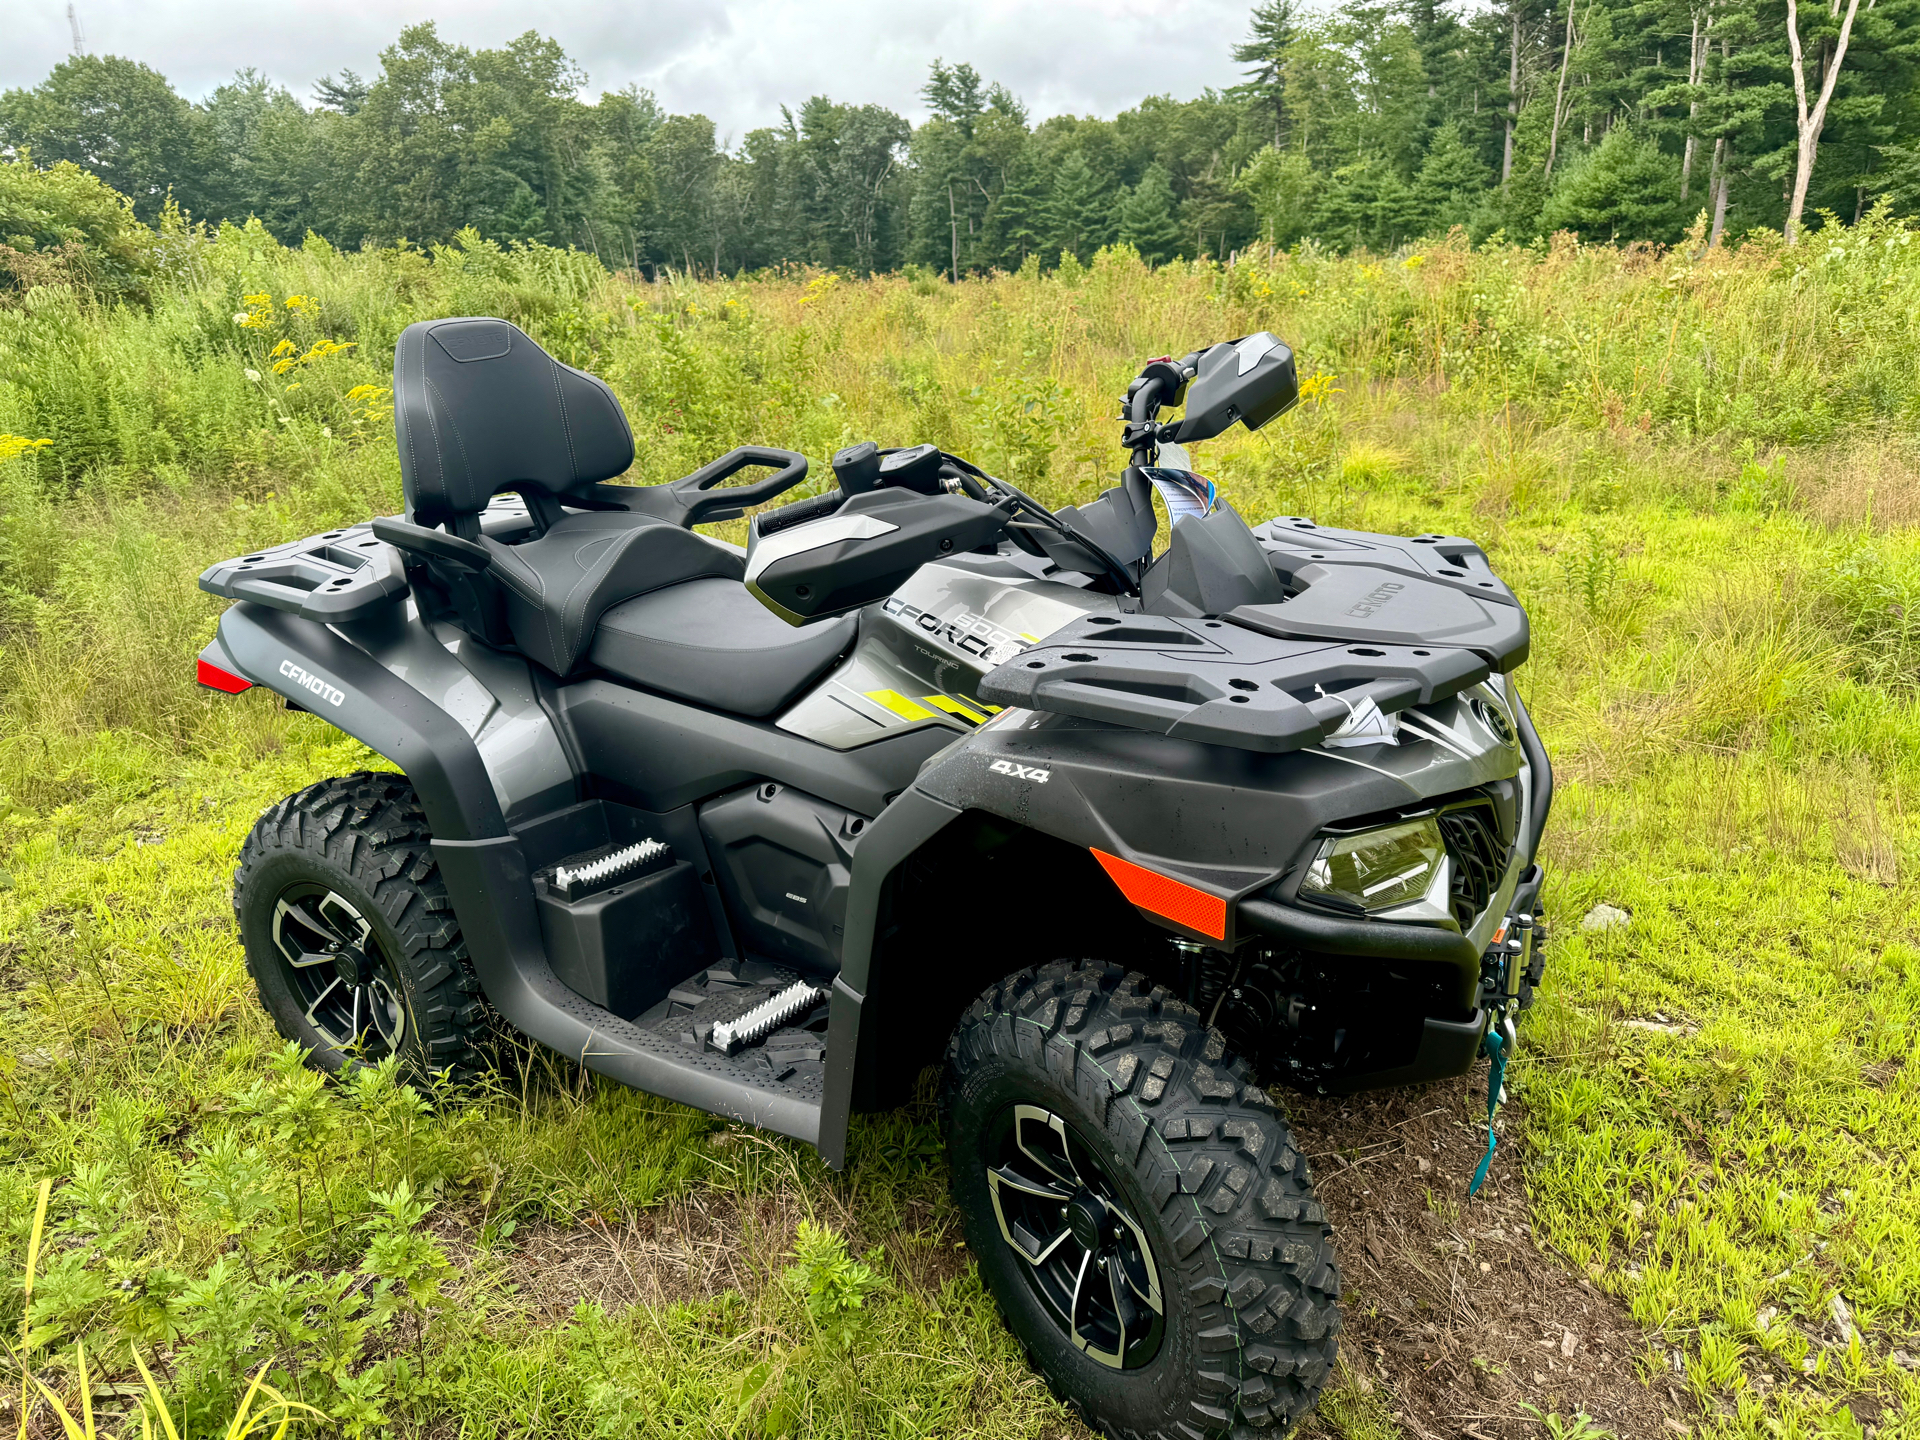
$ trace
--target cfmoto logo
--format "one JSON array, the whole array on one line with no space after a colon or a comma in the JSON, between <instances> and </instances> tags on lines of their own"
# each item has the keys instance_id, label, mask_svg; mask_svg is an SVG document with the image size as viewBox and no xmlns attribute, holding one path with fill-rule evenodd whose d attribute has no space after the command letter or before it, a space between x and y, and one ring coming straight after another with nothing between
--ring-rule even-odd
<instances>
[{"instance_id":1,"label":"cfmoto logo","mask_svg":"<svg viewBox=\"0 0 1921 1441\"><path fill-rule=\"evenodd\" d=\"M289 659L284 659L279 666L279 673L292 680L295 684L337 707L344 703L345 692L298 666Z\"/></svg>"},{"instance_id":2,"label":"cfmoto logo","mask_svg":"<svg viewBox=\"0 0 1921 1441\"><path fill-rule=\"evenodd\" d=\"M1514 728L1508 718L1498 707L1487 701L1477 697L1471 703L1472 710L1502 746L1513 750L1517 744L1517 736Z\"/></svg>"},{"instance_id":3,"label":"cfmoto logo","mask_svg":"<svg viewBox=\"0 0 1921 1441\"><path fill-rule=\"evenodd\" d=\"M1383 583L1359 601L1346 612L1350 617L1365 618L1375 613L1405 587L1402 583L1389 581Z\"/></svg>"},{"instance_id":4,"label":"cfmoto logo","mask_svg":"<svg viewBox=\"0 0 1921 1441\"><path fill-rule=\"evenodd\" d=\"M1008 760L994 760L989 767L992 772L1036 783L1047 783L1051 773L1048 769L1023 766Z\"/></svg>"}]
</instances>

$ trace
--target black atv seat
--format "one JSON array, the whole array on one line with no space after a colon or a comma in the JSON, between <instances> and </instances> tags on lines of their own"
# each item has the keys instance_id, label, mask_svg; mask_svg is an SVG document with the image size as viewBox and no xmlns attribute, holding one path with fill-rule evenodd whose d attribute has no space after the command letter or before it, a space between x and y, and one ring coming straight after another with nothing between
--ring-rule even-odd
<instances>
[{"instance_id":1,"label":"black atv seat","mask_svg":"<svg viewBox=\"0 0 1921 1441\"><path fill-rule=\"evenodd\" d=\"M490 572L502 585L507 626L522 651L560 676L576 668L604 609L630 597L698 577L740 578L744 564L736 551L658 517L608 507L596 486L626 471L635 457L631 430L615 395L600 378L558 363L514 325L491 317L419 322L405 328L396 346L395 395L397 438L409 520L426 527L443 525L492 552ZM478 518L496 492L518 491L543 529L538 538L508 546L482 533Z\"/></svg>"},{"instance_id":2,"label":"black atv seat","mask_svg":"<svg viewBox=\"0 0 1921 1441\"><path fill-rule=\"evenodd\" d=\"M777 618L735 579L700 578L649 593L607 608L592 641L591 662L618 676L713 709L759 718L783 708L853 645L859 621L852 615L795 628Z\"/></svg>"},{"instance_id":3,"label":"black atv seat","mask_svg":"<svg viewBox=\"0 0 1921 1441\"><path fill-rule=\"evenodd\" d=\"M423 527L446 525L469 540L479 536L478 517L495 493L514 489L533 499L586 500L596 483L617 477L631 466L635 449L626 417L611 389L597 377L558 363L516 326L495 318L461 318L409 324L396 343L394 385L397 439L408 518Z\"/></svg>"},{"instance_id":4,"label":"black atv seat","mask_svg":"<svg viewBox=\"0 0 1921 1441\"><path fill-rule=\"evenodd\" d=\"M594 627L608 607L632 597L701 577L723 578L752 603L740 581L745 565L738 552L694 532L651 517L623 512L567 514L540 537L509 547L484 536L481 541L493 554L491 571L504 585L508 626L521 649L559 676L570 673L593 640ZM755 608L784 631L790 629L754 601Z\"/></svg>"}]
</instances>

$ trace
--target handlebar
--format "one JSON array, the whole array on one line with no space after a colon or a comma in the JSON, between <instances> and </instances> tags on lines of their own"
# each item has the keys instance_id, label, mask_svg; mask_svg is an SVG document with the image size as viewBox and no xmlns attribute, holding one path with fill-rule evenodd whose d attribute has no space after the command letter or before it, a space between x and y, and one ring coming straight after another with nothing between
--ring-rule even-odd
<instances>
[{"instance_id":1,"label":"handlebar","mask_svg":"<svg viewBox=\"0 0 1921 1441\"><path fill-rule=\"evenodd\" d=\"M833 490L757 514L753 522L754 533L762 538L791 527L836 512L848 497L843 491Z\"/></svg>"}]
</instances>

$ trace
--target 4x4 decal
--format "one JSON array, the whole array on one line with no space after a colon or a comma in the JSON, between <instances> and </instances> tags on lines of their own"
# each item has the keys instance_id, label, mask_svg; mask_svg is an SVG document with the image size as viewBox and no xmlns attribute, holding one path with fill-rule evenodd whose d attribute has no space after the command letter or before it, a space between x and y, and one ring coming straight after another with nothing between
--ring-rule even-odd
<instances>
[{"instance_id":1,"label":"4x4 decal","mask_svg":"<svg viewBox=\"0 0 1921 1441\"><path fill-rule=\"evenodd\" d=\"M992 772L1036 783L1047 783L1052 772L1046 768L1024 766L1005 759L992 761L989 768Z\"/></svg>"}]
</instances>

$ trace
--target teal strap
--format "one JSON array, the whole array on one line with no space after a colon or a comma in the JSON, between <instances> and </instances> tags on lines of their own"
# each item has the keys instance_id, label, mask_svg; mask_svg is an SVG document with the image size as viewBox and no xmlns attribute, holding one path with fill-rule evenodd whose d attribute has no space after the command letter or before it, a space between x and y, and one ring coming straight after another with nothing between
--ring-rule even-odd
<instances>
[{"instance_id":1,"label":"teal strap","mask_svg":"<svg viewBox=\"0 0 1921 1441\"><path fill-rule=\"evenodd\" d=\"M1474 1197L1485 1182L1496 1148L1497 1140L1494 1128L1494 1116L1501 1096L1507 1059L1505 1046L1497 1024L1490 1026L1484 1037L1482 1049L1490 1060L1488 1103L1488 1142L1486 1151L1475 1171L1468 1193L1470 1198Z\"/></svg>"}]
</instances>

